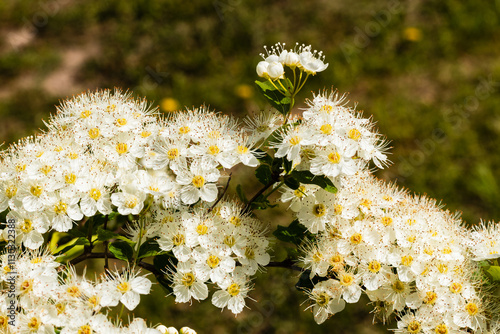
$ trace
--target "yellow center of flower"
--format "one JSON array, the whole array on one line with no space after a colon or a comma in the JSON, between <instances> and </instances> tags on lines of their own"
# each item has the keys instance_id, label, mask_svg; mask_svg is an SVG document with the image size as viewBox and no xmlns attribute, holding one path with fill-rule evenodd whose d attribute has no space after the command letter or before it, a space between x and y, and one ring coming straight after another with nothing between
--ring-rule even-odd
<instances>
[{"instance_id":1,"label":"yellow center of flower","mask_svg":"<svg viewBox=\"0 0 500 334\"><path fill-rule=\"evenodd\" d=\"M330 297L327 293L323 292L322 292L318 294L315 299L317 305L321 307L326 307L330 301L331 298Z\"/></svg>"},{"instance_id":2,"label":"yellow center of flower","mask_svg":"<svg viewBox=\"0 0 500 334\"><path fill-rule=\"evenodd\" d=\"M65 304L61 303L57 303L55 306L56 309L58 314L59 315L65 312L66 307Z\"/></svg>"},{"instance_id":3,"label":"yellow center of flower","mask_svg":"<svg viewBox=\"0 0 500 334\"><path fill-rule=\"evenodd\" d=\"M160 191L159 187L151 185L147 188L152 192L158 192Z\"/></svg>"},{"instance_id":4,"label":"yellow center of flower","mask_svg":"<svg viewBox=\"0 0 500 334\"><path fill-rule=\"evenodd\" d=\"M370 272L375 273L379 272L381 268L381 263L375 259L368 264L368 268Z\"/></svg>"},{"instance_id":5,"label":"yellow center of flower","mask_svg":"<svg viewBox=\"0 0 500 334\"><path fill-rule=\"evenodd\" d=\"M64 178L65 178L65 182L68 184L74 184L76 180L76 175L72 173L67 173L69 174L66 174Z\"/></svg>"},{"instance_id":6,"label":"yellow center of flower","mask_svg":"<svg viewBox=\"0 0 500 334\"><path fill-rule=\"evenodd\" d=\"M421 325L418 321L414 320L409 323L408 324L407 328L408 332L412 334L419 333L421 330Z\"/></svg>"},{"instance_id":7,"label":"yellow center of flower","mask_svg":"<svg viewBox=\"0 0 500 334\"><path fill-rule=\"evenodd\" d=\"M350 240L352 244L360 244L362 240L362 235L358 233L353 233L355 234L351 235Z\"/></svg>"},{"instance_id":8,"label":"yellow center of flower","mask_svg":"<svg viewBox=\"0 0 500 334\"><path fill-rule=\"evenodd\" d=\"M341 157L339 153L337 152L333 152L328 155L328 161L333 164L337 164L341 161Z\"/></svg>"},{"instance_id":9,"label":"yellow center of flower","mask_svg":"<svg viewBox=\"0 0 500 334\"><path fill-rule=\"evenodd\" d=\"M61 146L57 146L54 150L55 152L59 152L63 151L64 148Z\"/></svg>"},{"instance_id":10,"label":"yellow center of flower","mask_svg":"<svg viewBox=\"0 0 500 334\"><path fill-rule=\"evenodd\" d=\"M194 176L192 180L192 184L196 187L199 188L203 187L205 183L205 179L200 175L196 175L198 176Z\"/></svg>"},{"instance_id":11,"label":"yellow center of flower","mask_svg":"<svg viewBox=\"0 0 500 334\"><path fill-rule=\"evenodd\" d=\"M452 253L452 251L450 247L447 247L443 249L442 252L444 254L448 254Z\"/></svg>"},{"instance_id":12,"label":"yellow center of flower","mask_svg":"<svg viewBox=\"0 0 500 334\"><path fill-rule=\"evenodd\" d=\"M130 290L131 287L129 283L127 282L124 282L120 283L117 287L118 291L122 292L120 293L125 293Z\"/></svg>"},{"instance_id":13,"label":"yellow center of flower","mask_svg":"<svg viewBox=\"0 0 500 334\"><path fill-rule=\"evenodd\" d=\"M172 241L175 246L179 246L185 243L185 236L182 234L176 234L172 239Z\"/></svg>"},{"instance_id":14,"label":"yellow center of flower","mask_svg":"<svg viewBox=\"0 0 500 334\"><path fill-rule=\"evenodd\" d=\"M17 187L14 185L9 185L5 190L5 196L10 199L14 197L17 193Z\"/></svg>"},{"instance_id":15,"label":"yellow center of flower","mask_svg":"<svg viewBox=\"0 0 500 334\"><path fill-rule=\"evenodd\" d=\"M21 172L25 170L26 168L26 164L16 164L15 168L17 172Z\"/></svg>"},{"instance_id":16,"label":"yellow center of flower","mask_svg":"<svg viewBox=\"0 0 500 334\"><path fill-rule=\"evenodd\" d=\"M141 132L141 137L146 138L150 136L151 136L152 133L149 131L144 130L144 131Z\"/></svg>"},{"instance_id":17,"label":"yellow center of flower","mask_svg":"<svg viewBox=\"0 0 500 334\"><path fill-rule=\"evenodd\" d=\"M67 156L69 159L76 160L78 158L78 154L74 152L71 152L67 154Z\"/></svg>"},{"instance_id":18,"label":"yellow center of flower","mask_svg":"<svg viewBox=\"0 0 500 334\"><path fill-rule=\"evenodd\" d=\"M229 221L230 221L230 223L236 226L240 226L241 224L241 218L240 218L236 216L232 216Z\"/></svg>"},{"instance_id":19,"label":"yellow center of flower","mask_svg":"<svg viewBox=\"0 0 500 334\"><path fill-rule=\"evenodd\" d=\"M219 265L220 261L220 260L217 256L211 255L210 255L207 260L207 263L210 268L215 268Z\"/></svg>"},{"instance_id":20,"label":"yellow center of flower","mask_svg":"<svg viewBox=\"0 0 500 334\"><path fill-rule=\"evenodd\" d=\"M361 135L360 131L354 128L350 130L349 129L348 136L349 138L354 140L358 140L361 136Z\"/></svg>"},{"instance_id":21,"label":"yellow center of flower","mask_svg":"<svg viewBox=\"0 0 500 334\"><path fill-rule=\"evenodd\" d=\"M301 137L299 136L295 136L289 139L289 141L290 145L294 146L298 145L301 141Z\"/></svg>"},{"instance_id":22,"label":"yellow center of flower","mask_svg":"<svg viewBox=\"0 0 500 334\"><path fill-rule=\"evenodd\" d=\"M41 157L44 153L44 151L39 151L36 153L36 157L38 158Z\"/></svg>"},{"instance_id":23,"label":"yellow center of flower","mask_svg":"<svg viewBox=\"0 0 500 334\"><path fill-rule=\"evenodd\" d=\"M392 287L393 291L397 293L401 293L405 291L405 284L401 281L397 279L393 284L392 282Z\"/></svg>"},{"instance_id":24,"label":"yellow center of flower","mask_svg":"<svg viewBox=\"0 0 500 334\"><path fill-rule=\"evenodd\" d=\"M253 249L249 247L246 247L245 252L245 256L247 259L251 259L251 260L255 258L255 253Z\"/></svg>"},{"instance_id":25,"label":"yellow center of flower","mask_svg":"<svg viewBox=\"0 0 500 334\"><path fill-rule=\"evenodd\" d=\"M5 265L3 268L5 274L9 273L10 271L11 273L11 269L10 265Z\"/></svg>"},{"instance_id":26,"label":"yellow center of flower","mask_svg":"<svg viewBox=\"0 0 500 334\"><path fill-rule=\"evenodd\" d=\"M329 105L325 105L321 107L320 110L324 112L329 113L333 110L333 107Z\"/></svg>"},{"instance_id":27,"label":"yellow center of flower","mask_svg":"<svg viewBox=\"0 0 500 334\"><path fill-rule=\"evenodd\" d=\"M441 324L437 326L436 325L435 332L437 334L448 334L449 332L447 326L445 324Z\"/></svg>"},{"instance_id":28,"label":"yellow center of flower","mask_svg":"<svg viewBox=\"0 0 500 334\"><path fill-rule=\"evenodd\" d=\"M234 237L229 235L224 238L224 244L228 246L228 247L232 247L234 246L236 241Z\"/></svg>"},{"instance_id":29,"label":"yellow center of flower","mask_svg":"<svg viewBox=\"0 0 500 334\"><path fill-rule=\"evenodd\" d=\"M364 199L360 202L360 206L361 205L369 209L371 207L372 201L368 199Z\"/></svg>"},{"instance_id":30,"label":"yellow center of flower","mask_svg":"<svg viewBox=\"0 0 500 334\"><path fill-rule=\"evenodd\" d=\"M413 261L413 257L409 255L405 256L403 256L401 257L401 261L402 265L406 266L410 266Z\"/></svg>"},{"instance_id":31,"label":"yellow center of flower","mask_svg":"<svg viewBox=\"0 0 500 334\"><path fill-rule=\"evenodd\" d=\"M163 218L162 217L161 223L164 224L172 223L175 219L174 220L174 216L169 216L171 215L167 216Z\"/></svg>"},{"instance_id":32,"label":"yellow center of flower","mask_svg":"<svg viewBox=\"0 0 500 334\"><path fill-rule=\"evenodd\" d=\"M98 296L94 295L89 298L87 302L88 302L88 303L92 308L96 308L99 304L100 298Z\"/></svg>"},{"instance_id":33,"label":"yellow center of flower","mask_svg":"<svg viewBox=\"0 0 500 334\"><path fill-rule=\"evenodd\" d=\"M213 130L208 133L208 137L214 139L216 139L220 137L221 135L221 133L217 130Z\"/></svg>"},{"instance_id":34,"label":"yellow center of flower","mask_svg":"<svg viewBox=\"0 0 500 334\"><path fill-rule=\"evenodd\" d=\"M407 237L407 241L411 243L415 242L416 238L416 237L415 235L411 235Z\"/></svg>"},{"instance_id":35,"label":"yellow center of flower","mask_svg":"<svg viewBox=\"0 0 500 334\"><path fill-rule=\"evenodd\" d=\"M71 296L77 298L81 296L81 292L79 288L76 286L69 286L66 291Z\"/></svg>"},{"instance_id":36,"label":"yellow center of flower","mask_svg":"<svg viewBox=\"0 0 500 334\"><path fill-rule=\"evenodd\" d=\"M220 151L220 150L218 146L217 145L213 145L208 148L208 153L211 155L215 155L221 152Z\"/></svg>"},{"instance_id":37,"label":"yellow center of flower","mask_svg":"<svg viewBox=\"0 0 500 334\"><path fill-rule=\"evenodd\" d=\"M449 288L451 292L456 294L460 293L463 289L463 287L460 283L456 282L455 282L451 284Z\"/></svg>"},{"instance_id":38,"label":"yellow center of flower","mask_svg":"<svg viewBox=\"0 0 500 334\"><path fill-rule=\"evenodd\" d=\"M246 154L248 151L249 150L248 147L239 145L238 147L237 145L237 153L240 154Z\"/></svg>"},{"instance_id":39,"label":"yellow center of flower","mask_svg":"<svg viewBox=\"0 0 500 334\"><path fill-rule=\"evenodd\" d=\"M476 303L472 302L470 302L465 306L465 310L469 313L468 314L472 316L476 315L479 311L479 309Z\"/></svg>"},{"instance_id":40,"label":"yellow center of flower","mask_svg":"<svg viewBox=\"0 0 500 334\"><path fill-rule=\"evenodd\" d=\"M294 191L294 195L299 198L302 198L305 194L305 186L298 186L300 187L295 190Z\"/></svg>"},{"instance_id":41,"label":"yellow center of flower","mask_svg":"<svg viewBox=\"0 0 500 334\"><path fill-rule=\"evenodd\" d=\"M337 253L330 258L329 262L334 268L334 269L338 267L338 266L343 264L344 260L344 257L339 253Z\"/></svg>"},{"instance_id":42,"label":"yellow center of flower","mask_svg":"<svg viewBox=\"0 0 500 334\"><path fill-rule=\"evenodd\" d=\"M416 220L414 219L407 219L407 222L406 220L407 225L411 226L415 224L416 222Z\"/></svg>"},{"instance_id":43,"label":"yellow center of flower","mask_svg":"<svg viewBox=\"0 0 500 334\"><path fill-rule=\"evenodd\" d=\"M92 334L92 330L90 326L88 325L85 325L81 326L78 330L78 334Z\"/></svg>"},{"instance_id":44,"label":"yellow center of flower","mask_svg":"<svg viewBox=\"0 0 500 334\"><path fill-rule=\"evenodd\" d=\"M321 252L317 251L313 254L312 259L315 263L316 263L320 262L323 258L323 256Z\"/></svg>"},{"instance_id":45,"label":"yellow center of flower","mask_svg":"<svg viewBox=\"0 0 500 334\"><path fill-rule=\"evenodd\" d=\"M112 104L114 105L109 105L107 106L105 111L109 113L112 112L114 112L116 109L116 105Z\"/></svg>"},{"instance_id":46,"label":"yellow center of flower","mask_svg":"<svg viewBox=\"0 0 500 334\"><path fill-rule=\"evenodd\" d=\"M237 296L240 292L240 287L237 283L233 283L227 288L227 292L232 296Z\"/></svg>"},{"instance_id":47,"label":"yellow center of flower","mask_svg":"<svg viewBox=\"0 0 500 334\"><path fill-rule=\"evenodd\" d=\"M345 286L349 286L353 284L354 280L354 276L348 273L343 273L345 274L341 275L340 282L341 285Z\"/></svg>"},{"instance_id":48,"label":"yellow center of flower","mask_svg":"<svg viewBox=\"0 0 500 334\"><path fill-rule=\"evenodd\" d=\"M174 148L170 149L167 153L167 157L171 160L173 160L179 157L180 153L179 155L179 150L177 148Z\"/></svg>"},{"instance_id":49,"label":"yellow center of flower","mask_svg":"<svg viewBox=\"0 0 500 334\"><path fill-rule=\"evenodd\" d=\"M425 297L424 295L423 302L426 304L433 305L436 301L438 296L437 295L434 291L427 291Z\"/></svg>"},{"instance_id":50,"label":"yellow center of flower","mask_svg":"<svg viewBox=\"0 0 500 334\"><path fill-rule=\"evenodd\" d=\"M327 135L332 133L332 129L333 129L332 125L328 124L324 124L320 127L320 131L324 134L328 134Z\"/></svg>"},{"instance_id":51,"label":"yellow center of flower","mask_svg":"<svg viewBox=\"0 0 500 334\"><path fill-rule=\"evenodd\" d=\"M87 118L91 115L91 111L89 110L85 110L81 112L80 117L83 118Z\"/></svg>"},{"instance_id":52,"label":"yellow center of flower","mask_svg":"<svg viewBox=\"0 0 500 334\"><path fill-rule=\"evenodd\" d=\"M33 230L32 224L31 220L27 219L24 219L24 221L22 225L21 226L21 231L25 233L28 233Z\"/></svg>"},{"instance_id":53,"label":"yellow center of flower","mask_svg":"<svg viewBox=\"0 0 500 334\"><path fill-rule=\"evenodd\" d=\"M30 261L33 265L34 264L40 263L44 260L40 257L36 257L34 258Z\"/></svg>"},{"instance_id":54,"label":"yellow center of flower","mask_svg":"<svg viewBox=\"0 0 500 334\"><path fill-rule=\"evenodd\" d=\"M431 247L427 247L424 249L424 253L430 256L432 256L434 252L432 248Z\"/></svg>"},{"instance_id":55,"label":"yellow center of flower","mask_svg":"<svg viewBox=\"0 0 500 334\"><path fill-rule=\"evenodd\" d=\"M42 323L41 322L38 318L34 317L32 317L29 321L27 325L30 330L31 331L36 332L34 331L38 331L39 328Z\"/></svg>"},{"instance_id":56,"label":"yellow center of flower","mask_svg":"<svg viewBox=\"0 0 500 334\"><path fill-rule=\"evenodd\" d=\"M52 166L48 165L46 165L40 168L40 172L46 175L47 175L51 172L52 168Z\"/></svg>"},{"instance_id":57,"label":"yellow center of flower","mask_svg":"<svg viewBox=\"0 0 500 334\"><path fill-rule=\"evenodd\" d=\"M93 188L89 191L89 195L93 200L97 201L101 198L101 194L102 195L100 190L96 188Z\"/></svg>"},{"instance_id":58,"label":"yellow center of flower","mask_svg":"<svg viewBox=\"0 0 500 334\"><path fill-rule=\"evenodd\" d=\"M179 133L182 134L186 134L190 132L191 130L188 126L184 126L179 128Z\"/></svg>"},{"instance_id":59,"label":"yellow center of flower","mask_svg":"<svg viewBox=\"0 0 500 334\"><path fill-rule=\"evenodd\" d=\"M21 292L23 293L31 291L33 286L33 279L29 279L24 281L21 283Z\"/></svg>"},{"instance_id":60,"label":"yellow center of flower","mask_svg":"<svg viewBox=\"0 0 500 334\"><path fill-rule=\"evenodd\" d=\"M99 137L100 136L100 132L99 128L95 127L97 128L93 128L88 131L89 138L91 139L95 139Z\"/></svg>"},{"instance_id":61,"label":"yellow center of flower","mask_svg":"<svg viewBox=\"0 0 500 334\"><path fill-rule=\"evenodd\" d=\"M8 322L9 318L6 316L0 316L0 328L7 328L8 324Z\"/></svg>"},{"instance_id":62,"label":"yellow center of flower","mask_svg":"<svg viewBox=\"0 0 500 334\"><path fill-rule=\"evenodd\" d=\"M138 199L135 197L131 197L127 201L126 200L124 204L126 208L131 209L135 208L138 203Z\"/></svg>"},{"instance_id":63,"label":"yellow center of flower","mask_svg":"<svg viewBox=\"0 0 500 334\"><path fill-rule=\"evenodd\" d=\"M382 217L380 221L381 221L381 222L384 226L388 226L392 224L393 223L393 219L390 217L384 216L386 217Z\"/></svg>"},{"instance_id":64,"label":"yellow center of flower","mask_svg":"<svg viewBox=\"0 0 500 334\"><path fill-rule=\"evenodd\" d=\"M334 210L334 212L336 215L340 215L342 213L343 209L342 205L338 204L337 204L333 206Z\"/></svg>"},{"instance_id":65,"label":"yellow center of flower","mask_svg":"<svg viewBox=\"0 0 500 334\"><path fill-rule=\"evenodd\" d=\"M128 145L125 143L118 143L115 148L117 153L121 155L127 153L128 151Z\"/></svg>"},{"instance_id":66,"label":"yellow center of flower","mask_svg":"<svg viewBox=\"0 0 500 334\"><path fill-rule=\"evenodd\" d=\"M117 119L115 124L118 126L120 126L120 127L125 125L127 124L127 120L124 118L121 118Z\"/></svg>"},{"instance_id":67,"label":"yellow center of flower","mask_svg":"<svg viewBox=\"0 0 500 334\"><path fill-rule=\"evenodd\" d=\"M67 211L67 204L62 201L59 201L54 207L54 212L57 214L65 214Z\"/></svg>"},{"instance_id":68,"label":"yellow center of flower","mask_svg":"<svg viewBox=\"0 0 500 334\"><path fill-rule=\"evenodd\" d=\"M181 281L182 284L188 287L192 286L195 283L196 279L194 275L190 272L189 273L185 273L182 278Z\"/></svg>"},{"instance_id":69,"label":"yellow center of flower","mask_svg":"<svg viewBox=\"0 0 500 334\"><path fill-rule=\"evenodd\" d=\"M196 232L200 235L204 235L208 233L208 226L204 224L201 224L196 227Z\"/></svg>"},{"instance_id":70,"label":"yellow center of flower","mask_svg":"<svg viewBox=\"0 0 500 334\"><path fill-rule=\"evenodd\" d=\"M327 210L325 205L320 203L313 206L312 211L313 215L317 217L321 217L325 215Z\"/></svg>"}]
</instances>

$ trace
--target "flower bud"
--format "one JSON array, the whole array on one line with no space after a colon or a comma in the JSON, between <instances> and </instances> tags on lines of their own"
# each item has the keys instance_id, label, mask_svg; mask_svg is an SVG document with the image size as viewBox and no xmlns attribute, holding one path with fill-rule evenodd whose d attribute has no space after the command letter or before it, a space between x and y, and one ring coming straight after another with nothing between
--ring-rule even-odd
<instances>
[{"instance_id":1,"label":"flower bud","mask_svg":"<svg viewBox=\"0 0 500 334\"><path fill-rule=\"evenodd\" d=\"M268 71L269 63L265 61L260 61L257 65L256 70L259 77L261 77L268 78L269 76Z\"/></svg>"},{"instance_id":2,"label":"flower bud","mask_svg":"<svg viewBox=\"0 0 500 334\"><path fill-rule=\"evenodd\" d=\"M268 73L270 78L274 80L280 78L282 78L284 74L284 69L282 64L278 62L273 62L269 64L268 69Z\"/></svg>"},{"instance_id":3,"label":"flower bud","mask_svg":"<svg viewBox=\"0 0 500 334\"><path fill-rule=\"evenodd\" d=\"M194 330L188 327L183 327L182 329L181 327L180 334L198 334Z\"/></svg>"}]
</instances>

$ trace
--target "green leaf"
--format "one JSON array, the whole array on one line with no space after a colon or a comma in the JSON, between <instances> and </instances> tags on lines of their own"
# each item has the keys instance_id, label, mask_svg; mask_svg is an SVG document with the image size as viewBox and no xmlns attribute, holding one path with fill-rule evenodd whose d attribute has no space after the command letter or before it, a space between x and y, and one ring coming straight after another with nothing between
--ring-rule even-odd
<instances>
[{"instance_id":1,"label":"green leaf","mask_svg":"<svg viewBox=\"0 0 500 334\"><path fill-rule=\"evenodd\" d=\"M162 250L161 250L158 244L155 240L151 239L150 239L141 245L140 250L139 248L138 259L139 259L147 257L155 256L166 252Z\"/></svg>"},{"instance_id":2,"label":"green leaf","mask_svg":"<svg viewBox=\"0 0 500 334\"><path fill-rule=\"evenodd\" d=\"M133 250L131 246L126 242L122 241L118 241L109 245L109 251L118 259L124 260L125 261L129 261L132 259L133 255Z\"/></svg>"},{"instance_id":3,"label":"green leaf","mask_svg":"<svg viewBox=\"0 0 500 334\"><path fill-rule=\"evenodd\" d=\"M259 90L272 106L278 110L281 114L286 115L290 109L292 101L290 97L284 95L279 91L268 81L260 82L262 81L255 81L256 84Z\"/></svg>"},{"instance_id":4,"label":"green leaf","mask_svg":"<svg viewBox=\"0 0 500 334\"><path fill-rule=\"evenodd\" d=\"M299 223L298 218L297 220L292 221L289 226L285 227L280 225L278 225L276 230L272 233L276 238L282 241L292 243L298 246L305 240L313 238L312 234L309 232L305 226Z\"/></svg>"},{"instance_id":5,"label":"green leaf","mask_svg":"<svg viewBox=\"0 0 500 334\"><path fill-rule=\"evenodd\" d=\"M488 275L492 280L494 282L500 281L500 266L490 266L487 270L486 268L486 272Z\"/></svg>"},{"instance_id":6,"label":"green leaf","mask_svg":"<svg viewBox=\"0 0 500 334\"><path fill-rule=\"evenodd\" d=\"M298 189L300 186L300 182L293 178L294 177L289 177L284 180L285 185L294 190Z\"/></svg>"},{"instance_id":7,"label":"green leaf","mask_svg":"<svg viewBox=\"0 0 500 334\"><path fill-rule=\"evenodd\" d=\"M331 180L327 177L323 175L315 175L308 171L293 171L290 175L298 181L305 184L314 184L319 186L325 190L333 193L337 193L337 189Z\"/></svg>"},{"instance_id":8,"label":"green leaf","mask_svg":"<svg viewBox=\"0 0 500 334\"><path fill-rule=\"evenodd\" d=\"M68 252L70 250L76 246L89 246L90 244L87 238L85 237L78 237L80 238L75 238L63 245L58 247L55 251L54 254L56 256L61 255Z\"/></svg>"},{"instance_id":9,"label":"green leaf","mask_svg":"<svg viewBox=\"0 0 500 334\"><path fill-rule=\"evenodd\" d=\"M255 175L260 182L265 185L269 184L272 180L272 173L270 165L262 164L255 171Z\"/></svg>"},{"instance_id":10,"label":"green leaf","mask_svg":"<svg viewBox=\"0 0 500 334\"><path fill-rule=\"evenodd\" d=\"M248 203L248 199L246 197L242 189L241 184L238 184L236 188L236 191L238 196L243 203Z\"/></svg>"},{"instance_id":11,"label":"green leaf","mask_svg":"<svg viewBox=\"0 0 500 334\"><path fill-rule=\"evenodd\" d=\"M316 275L311 280L310 276L311 270L307 270L303 271L298 281L295 286L297 289L302 291L304 290L309 291L313 289L315 284L328 279L327 277L320 277Z\"/></svg>"},{"instance_id":12,"label":"green leaf","mask_svg":"<svg viewBox=\"0 0 500 334\"><path fill-rule=\"evenodd\" d=\"M270 165L272 164L273 158L268 154L264 151L260 149L257 149L253 152L252 152L259 162Z\"/></svg>"},{"instance_id":13,"label":"green leaf","mask_svg":"<svg viewBox=\"0 0 500 334\"><path fill-rule=\"evenodd\" d=\"M155 256L153 260L153 265L159 272L166 273L170 271L175 271L175 267L177 260L169 253L167 254L163 254ZM159 284L160 284L167 295L172 293L173 289L170 286L170 281L163 275L161 276L155 276Z\"/></svg>"},{"instance_id":14,"label":"green leaf","mask_svg":"<svg viewBox=\"0 0 500 334\"><path fill-rule=\"evenodd\" d=\"M99 241L107 241L111 239L118 239L126 242L131 245L135 243L126 237L111 231L100 228L98 228L97 231L97 237Z\"/></svg>"}]
</instances>

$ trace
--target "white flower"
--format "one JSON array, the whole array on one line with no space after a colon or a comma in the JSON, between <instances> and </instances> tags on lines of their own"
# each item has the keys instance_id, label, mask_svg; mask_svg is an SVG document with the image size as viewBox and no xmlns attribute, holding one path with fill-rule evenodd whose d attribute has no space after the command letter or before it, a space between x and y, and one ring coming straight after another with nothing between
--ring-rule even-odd
<instances>
[{"instance_id":1,"label":"white flower","mask_svg":"<svg viewBox=\"0 0 500 334\"><path fill-rule=\"evenodd\" d=\"M249 290L249 281L248 277L238 270L235 270L232 275L217 285L222 289L213 293L212 300L213 305L222 309L226 307L234 314L239 314L245 306L245 299Z\"/></svg>"},{"instance_id":2,"label":"white flower","mask_svg":"<svg viewBox=\"0 0 500 334\"><path fill-rule=\"evenodd\" d=\"M186 262L179 262L177 266L177 270L173 275L172 279L173 285L172 283L173 292L176 298L175 301L177 302L184 303L190 301L192 297L197 300L205 300L208 296L208 288L206 284L200 279L196 276L194 272L194 267L195 263L192 259Z\"/></svg>"},{"instance_id":3,"label":"white flower","mask_svg":"<svg viewBox=\"0 0 500 334\"><path fill-rule=\"evenodd\" d=\"M345 301L340 298L341 292L341 287L339 281L331 279L317 283L309 294L309 298L315 303L309 307L312 307L315 321L319 324L323 323L328 317L343 310L345 307Z\"/></svg>"},{"instance_id":4,"label":"white flower","mask_svg":"<svg viewBox=\"0 0 500 334\"><path fill-rule=\"evenodd\" d=\"M334 194L328 192L324 190L320 189L314 195L307 196L302 203L302 209L297 214L300 223L307 227L310 232L315 234L326 229L326 226L329 221L334 210L334 203L335 199Z\"/></svg>"},{"instance_id":5,"label":"white flower","mask_svg":"<svg viewBox=\"0 0 500 334\"><path fill-rule=\"evenodd\" d=\"M214 164L205 160L195 160L188 169L181 170L177 176L176 181L183 186L181 189L181 198L184 204L194 204L201 198L202 201L208 202L212 202L216 200L218 192L215 182L218 181L220 174L219 170L215 168Z\"/></svg>"},{"instance_id":6,"label":"white flower","mask_svg":"<svg viewBox=\"0 0 500 334\"><path fill-rule=\"evenodd\" d=\"M133 274L130 270L126 270L122 275L118 272L111 272L112 277L108 281L102 284L107 288L101 299L101 306L116 306L119 300L128 310L134 310L139 303L141 294L149 294L152 285L151 281L144 276L138 276L139 272Z\"/></svg>"},{"instance_id":7,"label":"white flower","mask_svg":"<svg viewBox=\"0 0 500 334\"><path fill-rule=\"evenodd\" d=\"M302 46L299 50L300 67L307 73L314 75L318 72L324 71L329 65L324 63L324 56L322 55L322 51L318 52L317 51L311 52L311 45L307 46Z\"/></svg>"}]
</instances>

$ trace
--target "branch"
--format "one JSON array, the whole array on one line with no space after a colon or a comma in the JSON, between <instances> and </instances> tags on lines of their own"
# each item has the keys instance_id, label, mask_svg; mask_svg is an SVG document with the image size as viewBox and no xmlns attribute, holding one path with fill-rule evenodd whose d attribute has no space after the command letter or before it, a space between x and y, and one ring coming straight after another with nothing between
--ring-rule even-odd
<instances>
[{"instance_id":1,"label":"branch","mask_svg":"<svg viewBox=\"0 0 500 334\"><path fill-rule=\"evenodd\" d=\"M276 181L272 180L262 188L250 199L245 207L242 212L242 216L243 215L247 213L251 210L251 204L260 196L269 188L276 183Z\"/></svg>"},{"instance_id":2,"label":"branch","mask_svg":"<svg viewBox=\"0 0 500 334\"><path fill-rule=\"evenodd\" d=\"M211 212L216 205L218 204L225 194L227 190L231 179L232 173L233 172L231 172L228 179L225 187L222 193L218 199L216 201L208 210L208 212Z\"/></svg>"},{"instance_id":3,"label":"branch","mask_svg":"<svg viewBox=\"0 0 500 334\"><path fill-rule=\"evenodd\" d=\"M294 262L290 259L286 259L280 262L271 262L265 267L276 267L290 269L296 271L302 272L304 268L294 265Z\"/></svg>"}]
</instances>

